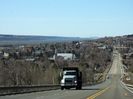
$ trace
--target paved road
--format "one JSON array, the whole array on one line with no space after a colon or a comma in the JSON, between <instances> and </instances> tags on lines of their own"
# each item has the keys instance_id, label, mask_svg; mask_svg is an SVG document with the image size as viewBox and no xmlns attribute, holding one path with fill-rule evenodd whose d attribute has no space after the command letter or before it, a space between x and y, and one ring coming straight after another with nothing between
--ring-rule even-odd
<instances>
[{"instance_id":1,"label":"paved road","mask_svg":"<svg viewBox=\"0 0 133 99\"><path fill-rule=\"evenodd\" d=\"M121 72L121 68L120 68L122 64L121 62L121 58L119 53L116 53L114 58L115 58L113 63L112 70L112 80L110 81L112 81L111 85L110 85L108 90L102 94L95 98L98 99L104 99L102 98L107 99L133 99L133 94L132 94L126 90L122 88L121 84L120 83Z\"/></svg>"},{"instance_id":2,"label":"paved road","mask_svg":"<svg viewBox=\"0 0 133 99\"><path fill-rule=\"evenodd\" d=\"M109 77L110 78L106 80L106 81L101 84L96 85L92 86L83 87L83 89L81 90L77 90L73 89L69 90L65 90L61 91L62 90L56 90L40 92L26 94L22 94L6 96L1 96L0 99L95 99L93 98L100 99L133 99L133 95L121 87L119 79L120 79L121 72L120 69L121 62L120 61L120 57L119 53L115 52L114 56L114 60L112 66L112 67L108 75Z\"/></svg>"}]
</instances>

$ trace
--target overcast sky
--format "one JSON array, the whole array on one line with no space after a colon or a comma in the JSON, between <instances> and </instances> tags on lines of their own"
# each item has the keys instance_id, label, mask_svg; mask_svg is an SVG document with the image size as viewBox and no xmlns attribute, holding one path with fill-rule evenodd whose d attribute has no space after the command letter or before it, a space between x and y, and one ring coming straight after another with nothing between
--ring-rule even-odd
<instances>
[{"instance_id":1,"label":"overcast sky","mask_svg":"<svg viewBox=\"0 0 133 99\"><path fill-rule=\"evenodd\" d=\"M28 35L34 35L55 36L70 36L77 37L106 36L112 36L129 34L133 34L133 0L0 0L0 34L7 34Z\"/></svg>"}]
</instances>

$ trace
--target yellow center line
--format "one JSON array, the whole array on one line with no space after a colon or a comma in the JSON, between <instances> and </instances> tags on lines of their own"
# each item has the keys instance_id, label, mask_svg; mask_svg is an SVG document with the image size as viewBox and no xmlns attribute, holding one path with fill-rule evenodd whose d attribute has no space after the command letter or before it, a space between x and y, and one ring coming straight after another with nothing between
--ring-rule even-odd
<instances>
[{"instance_id":1,"label":"yellow center line","mask_svg":"<svg viewBox=\"0 0 133 99\"><path fill-rule=\"evenodd\" d=\"M98 96L102 94L110 88L111 87L108 87L104 89L88 97L87 99L94 99Z\"/></svg>"}]
</instances>

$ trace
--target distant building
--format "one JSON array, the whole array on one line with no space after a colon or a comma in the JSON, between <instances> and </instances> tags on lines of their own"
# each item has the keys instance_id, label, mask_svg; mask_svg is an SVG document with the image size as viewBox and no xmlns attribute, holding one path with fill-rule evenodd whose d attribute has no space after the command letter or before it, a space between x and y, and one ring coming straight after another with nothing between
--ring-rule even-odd
<instances>
[{"instance_id":1,"label":"distant building","mask_svg":"<svg viewBox=\"0 0 133 99\"><path fill-rule=\"evenodd\" d=\"M4 58L3 57L3 53L4 52L0 51L0 59Z\"/></svg>"},{"instance_id":2,"label":"distant building","mask_svg":"<svg viewBox=\"0 0 133 99\"><path fill-rule=\"evenodd\" d=\"M43 51L41 50L36 50L32 53L34 54L32 55L39 56L43 54Z\"/></svg>"},{"instance_id":3,"label":"distant building","mask_svg":"<svg viewBox=\"0 0 133 99\"><path fill-rule=\"evenodd\" d=\"M25 61L29 61L34 62L35 60L35 58L28 58L26 59L25 60Z\"/></svg>"},{"instance_id":4,"label":"distant building","mask_svg":"<svg viewBox=\"0 0 133 99\"><path fill-rule=\"evenodd\" d=\"M100 49L104 49L108 48L104 45L102 46L97 47Z\"/></svg>"},{"instance_id":5,"label":"distant building","mask_svg":"<svg viewBox=\"0 0 133 99\"><path fill-rule=\"evenodd\" d=\"M48 59L53 60L54 60L59 57L63 57L64 60L72 60L76 59L76 56L74 54L70 53L58 53L56 54L51 58Z\"/></svg>"},{"instance_id":6,"label":"distant building","mask_svg":"<svg viewBox=\"0 0 133 99\"><path fill-rule=\"evenodd\" d=\"M9 53L5 52L4 53L3 57L5 58L9 58Z\"/></svg>"},{"instance_id":7,"label":"distant building","mask_svg":"<svg viewBox=\"0 0 133 99\"><path fill-rule=\"evenodd\" d=\"M124 56L126 59L133 58L133 52L129 53L124 54Z\"/></svg>"}]
</instances>

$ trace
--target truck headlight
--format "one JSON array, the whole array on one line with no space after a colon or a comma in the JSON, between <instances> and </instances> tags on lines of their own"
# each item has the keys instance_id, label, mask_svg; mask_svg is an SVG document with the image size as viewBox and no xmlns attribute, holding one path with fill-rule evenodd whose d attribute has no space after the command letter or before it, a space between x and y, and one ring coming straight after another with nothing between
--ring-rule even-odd
<instances>
[{"instance_id":1,"label":"truck headlight","mask_svg":"<svg viewBox=\"0 0 133 99\"><path fill-rule=\"evenodd\" d=\"M61 83L64 83L64 80L61 80Z\"/></svg>"},{"instance_id":2,"label":"truck headlight","mask_svg":"<svg viewBox=\"0 0 133 99\"><path fill-rule=\"evenodd\" d=\"M76 79L74 82L75 83L77 83Z\"/></svg>"}]
</instances>

